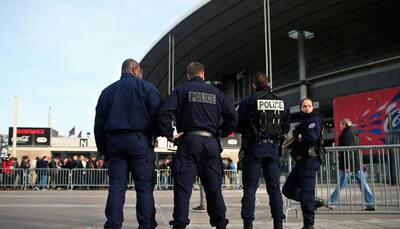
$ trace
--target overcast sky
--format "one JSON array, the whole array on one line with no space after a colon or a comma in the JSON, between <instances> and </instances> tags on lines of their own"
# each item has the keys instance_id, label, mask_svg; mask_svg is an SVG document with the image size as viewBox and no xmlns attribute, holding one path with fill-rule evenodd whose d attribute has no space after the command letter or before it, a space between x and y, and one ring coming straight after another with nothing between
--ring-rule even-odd
<instances>
[{"instance_id":1,"label":"overcast sky","mask_svg":"<svg viewBox=\"0 0 400 229\"><path fill-rule=\"evenodd\" d=\"M119 79L121 62L129 57L140 61L151 47L171 28L181 20L207 1L203 0L153 0L149 1L137 0L98 0L94 1L70 0L55 1L51 0L20 0L16 1L2 1L0 7L0 134L8 133L8 127L13 125L13 96L19 96L18 126L33 127L46 127L48 123L48 110L51 106L52 127L64 135L75 125L77 134L81 129L85 136L87 132L93 132L93 124L95 107L99 95L102 89L115 80Z\"/></svg>"}]
</instances>

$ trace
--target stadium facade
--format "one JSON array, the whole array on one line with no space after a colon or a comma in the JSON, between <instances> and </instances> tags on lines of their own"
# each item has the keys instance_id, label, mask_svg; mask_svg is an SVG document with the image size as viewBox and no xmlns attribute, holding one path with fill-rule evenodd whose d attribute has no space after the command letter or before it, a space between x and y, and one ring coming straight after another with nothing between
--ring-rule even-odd
<instances>
[{"instance_id":1,"label":"stadium facade","mask_svg":"<svg viewBox=\"0 0 400 229\"><path fill-rule=\"evenodd\" d=\"M272 76L273 89L278 95L283 96L291 108L294 123L296 122L300 97L309 96L315 101L327 127L325 138L332 143L334 138L333 119L333 101L335 97L399 86L400 82L400 25L400 2L395 0L356 0L350 1L342 0L320 1L298 0L234 0L230 1L209 1L194 11L165 34L150 50L141 61L145 79L156 85L165 97L173 87L186 82L186 65L192 61L199 61L206 66L206 79L218 87L236 104L245 96L250 93L251 75L259 70L264 72L271 66L267 72Z\"/></svg>"}]
</instances>

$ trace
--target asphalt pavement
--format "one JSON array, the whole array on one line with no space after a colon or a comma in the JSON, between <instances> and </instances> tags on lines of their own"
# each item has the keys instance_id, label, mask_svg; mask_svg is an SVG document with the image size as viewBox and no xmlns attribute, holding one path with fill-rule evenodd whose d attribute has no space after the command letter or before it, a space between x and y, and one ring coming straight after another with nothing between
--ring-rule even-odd
<instances>
[{"instance_id":1,"label":"asphalt pavement","mask_svg":"<svg viewBox=\"0 0 400 229\"><path fill-rule=\"evenodd\" d=\"M105 221L104 210L107 194L107 190L87 191L80 190L66 191L4 191L0 192L0 229L12 229L27 228L31 229L48 228L77 228L88 229L101 228ZM352 213L340 214L336 211L321 210L316 216L316 228L331 228L335 229L358 228L362 229L383 228L400 228L400 214L374 213L367 212L363 213ZM223 194L227 208L227 216L230 222L227 228L236 229L243 228L240 214L242 190L224 190ZM158 228L169 228L168 223L172 216L173 204L173 192L169 190L155 191ZM272 222L266 189L260 189L257 193L257 201L255 214L256 218L254 225L254 229L272 228ZM132 189L127 194L125 209L125 219L123 228L137 228L135 208L135 193ZM197 229L210 228L208 214L190 211L191 224L187 228ZM287 221L283 226L289 229L302 228L301 210L298 214L300 218L296 218L296 209L288 212ZM191 201L191 208L197 206L199 202L199 191L194 190ZM294 204L293 208L299 207Z\"/></svg>"}]
</instances>

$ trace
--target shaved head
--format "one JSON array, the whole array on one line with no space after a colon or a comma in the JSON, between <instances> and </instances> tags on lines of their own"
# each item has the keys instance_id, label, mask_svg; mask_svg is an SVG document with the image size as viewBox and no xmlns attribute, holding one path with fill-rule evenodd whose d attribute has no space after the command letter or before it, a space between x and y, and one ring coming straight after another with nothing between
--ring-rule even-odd
<instances>
[{"instance_id":1,"label":"shaved head","mask_svg":"<svg viewBox=\"0 0 400 229\"><path fill-rule=\"evenodd\" d=\"M204 66L201 63L197 62L191 62L187 67L187 75L188 79L189 79L195 76L202 76L203 73L204 75L205 70Z\"/></svg>"},{"instance_id":2,"label":"shaved head","mask_svg":"<svg viewBox=\"0 0 400 229\"><path fill-rule=\"evenodd\" d=\"M122 74L126 73L135 75L136 77L140 79L142 78L141 73L141 68L139 64L136 60L129 58L131 59L126 59L123 63L121 69L121 74Z\"/></svg>"}]
</instances>

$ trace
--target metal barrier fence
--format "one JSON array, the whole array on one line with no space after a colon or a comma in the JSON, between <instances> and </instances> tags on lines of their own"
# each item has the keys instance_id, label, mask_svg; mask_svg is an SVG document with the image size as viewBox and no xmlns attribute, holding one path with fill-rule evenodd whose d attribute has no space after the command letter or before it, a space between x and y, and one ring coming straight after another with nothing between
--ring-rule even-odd
<instances>
[{"instance_id":1,"label":"metal barrier fence","mask_svg":"<svg viewBox=\"0 0 400 229\"><path fill-rule=\"evenodd\" d=\"M400 145L384 145L380 146L362 146L340 147L327 147L327 153L323 158L323 163L317 173L316 196L326 200L327 204L326 208L320 208L319 213L357 213L372 210L375 212L396 213L400 213L400 166L399 159ZM292 209L294 202L287 200L287 206L289 210Z\"/></svg>"},{"instance_id":2,"label":"metal barrier fence","mask_svg":"<svg viewBox=\"0 0 400 229\"><path fill-rule=\"evenodd\" d=\"M93 188L97 188L108 187L109 183L108 173L108 169L72 169L71 172L71 189L77 188L81 189L84 188L88 189ZM131 183L129 182L128 183L128 187L130 187ZM130 176L128 180L128 181L131 181Z\"/></svg>"},{"instance_id":3,"label":"metal barrier fence","mask_svg":"<svg viewBox=\"0 0 400 229\"><path fill-rule=\"evenodd\" d=\"M25 171L26 182L24 188L47 189L51 188L52 189L68 189L71 185L71 174L70 176L71 171L68 169L52 169L40 168L38 169L30 169Z\"/></svg>"},{"instance_id":4,"label":"metal barrier fence","mask_svg":"<svg viewBox=\"0 0 400 229\"><path fill-rule=\"evenodd\" d=\"M109 186L108 169L51 169L41 168L39 169L30 169L26 170L22 169L0 169L0 188L7 189L34 189L38 190L45 189L82 189L105 188ZM173 189L173 180L170 169L160 169L155 171L155 189L164 190ZM241 187L241 178L237 170L225 170L222 180L222 188L236 189ZM134 183L131 172L129 174L127 184L128 188L134 188ZM198 186L199 182L199 179L195 179L194 186Z\"/></svg>"},{"instance_id":5,"label":"metal barrier fence","mask_svg":"<svg viewBox=\"0 0 400 229\"><path fill-rule=\"evenodd\" d=\"M173 180L170 169L160 169L158 170L157 171L157 183L156 188L160 189L158 190L163 190L172 189L173 187Z\"/></svg>"},{"instance_id":6,"label":"metal barrier fence","mask_svg":"<svg viewBox=\"0 0 400 229\"><path fill-rule=\"evenodd\" d=\"M224 176L222 184L222 187L229 189L238 189L242 186L241 183L241 171L239 172L236 170L224 170Z\"/></svg>"},{"instance_id":7,"label":"metal barrier fence","mask_svg":"<svg viewBox=\"0 0 400 229\"><path fill-rule=\"evenodd\" d=\"M400 145L383 145L380 146L328 147L323 163L317 175L316 196L327 200L329 204L327 208L323 208L318 212L325 213L355 213L364 211L368 207L374 207L376 212L395 213L400 213ZM109 186L108 169L31 169L27 170L2 168L0 172L0 189L88 189L105 188ZM173 188L173 180L170 169L155 170L155 189L164 190ZM231 170L225 170L222 180L222 187L228 189L238 189L242 187L241 176L241 171ZM339 165L339 156L342 152L345 164L354 168L348 171L341 169ZM299 208L299 204L287 199L286 204L287 210ZM133 189L134 183L131 174L129 174L128 187ZM198 185L200 179L195 179L194 186ZM337 195L332 196L336 189ZM342 189L339 193L339 183ZM281 179L282 184L286 179ZM289 162L289 167L293 163Z\"/></svg>"},{"instance_id":8,"label":"metal barrier fence","mask_svg":"<svg viewBox=\"0 0 400 229\"><path fill-rule=\"evenodd\" d=\"M3 189L21 189L24 187L25 181L25 171L22 169L16 169L2 168L4 169L0 169L0 188Z\"/></svg>"}]
</instances>

